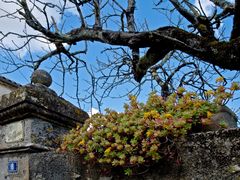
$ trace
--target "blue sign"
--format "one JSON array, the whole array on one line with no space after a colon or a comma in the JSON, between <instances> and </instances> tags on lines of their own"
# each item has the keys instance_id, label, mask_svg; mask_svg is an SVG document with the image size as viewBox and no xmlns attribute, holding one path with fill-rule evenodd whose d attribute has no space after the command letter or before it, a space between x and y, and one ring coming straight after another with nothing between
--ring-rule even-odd
<instances>
[{"instance_id":1,"label":"blue sign","mask_svg":"<svg viewBox=\"0 0 240 180\"><path fill-rule=\"evenodd\" d=\"M17 173L18 171L18 161L9 161L8 164L8 173Z\"/></svg>"}]
</instances>

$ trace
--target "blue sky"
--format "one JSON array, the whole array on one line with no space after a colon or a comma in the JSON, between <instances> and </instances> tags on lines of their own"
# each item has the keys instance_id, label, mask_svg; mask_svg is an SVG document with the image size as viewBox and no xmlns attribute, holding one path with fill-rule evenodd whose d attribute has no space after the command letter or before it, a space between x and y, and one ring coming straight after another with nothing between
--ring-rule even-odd
<instances>
[{"instance_id":1,"label":"blue sky","mask_svg":"<svg viewBox=\"0 0 240 180\"><path fill-rule=\"evenodd\" d=\"M136 24L143 24L143 27L147 28L146 27L144 22L147 21L149 29L155 29L160 27L164 25L169 25L169 21L167 20L165 15L161 14L156 10L153 10L153 1L137 1L136 20ZM132 85L128 84L119 87L115 89L111 95L116 97L114 98L109 97L104 100L101 108L104 109L109 107L121 112L123 104L127 101L128 97L116 98L124 92L130 89ZM96 59L106 60L106 55L100 53L103 49L103 44L94 42L95 43L88 43L88 51L86 55L82 55L81 58L89 64L96 64ZM33 70L26 68L24 68L13 73L4 75L5 76L17 82L22 84L26 84L30 82L30 77ZM77 105L76 101L69 96L75 96L75 91L73 90L76 84L72 77L70 73L66 79L65 92L67 93L63 96L71 102ZM1 19L1 23L6 25L4 27L0 27L2 31L7 31L12 30L20 32L22 31L23 26L12 20L5 19ZM84 89L87 85L86 80L89 80L89 76L87 75L86 71L82 70L79 75L81 82L79 87L80 89L80 95L85 95L86 93ZM49 47L43 44L39 45L39 42L35 41L31 45L31 49L34 55L42 54L43 50L49 48ZM59 94L61 93L61 89L59 85L58 85L61 80L61 77L57 71L52 72L54 82L51 87L54 90ZM150 83L144 86L139 98L140 101L145 101L147 97L151 90L150 87ZM79 25L77 16L66 19L68 23L65 30L69 30L67 29ZM212 3L208 0L202 0L202 6L207 14L211 14L212 8ZM7 4L3 4L1 0L0 7L4 7L7 11L15 11L14 6L10 6ZM53 11L49 11L49 14L53 16L61 25L60 15ZM91 107L91 103L81 103L81 108L88 112ZM230 104L230 106L236 109L240 107L235 104L239 104L239 101L235 101ZM47 70L49 66L49 60L40 67ZM21 51L20 53L22 58L25 59L27 58L26 51ZM229 27L231 20L222 24L222 28ZM176 22L179 20L177 16L172 15L172 20ZM110 22L109 27L118 29L118 27L114 25L115 24ZM76 12L72 11L68 11L68 15L75 15ZM15 37L12 38L16 41L21 44L23 42ZM35 15L40 19L42 18L41 14L36 12ZM12 45L10 40L5 42L10 46ZM4 72L3 66L1 66L0 72ZM85 9L84 13L88 13L89 9ZM30 28L27 32L34 33ZM93 107L97 109L96 104L93 104ZM48 1L55 2L54 0L43 0ZM197 1L191 1L194 3L198 2ZM187 26L186 24L183 25Z\"/></svg>"}]
</instances>

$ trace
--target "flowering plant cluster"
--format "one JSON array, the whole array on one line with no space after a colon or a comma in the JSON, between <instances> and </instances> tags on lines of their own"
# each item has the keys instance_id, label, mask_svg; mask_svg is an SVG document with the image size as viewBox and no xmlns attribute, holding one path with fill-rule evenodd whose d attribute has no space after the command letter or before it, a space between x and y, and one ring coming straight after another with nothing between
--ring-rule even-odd
<instances>
[{"instance_id":1,"label":"flowering plant cluster","mask_svg":"<svg viewBox=\"0 0 240 180\"><path fill-rule=\"evenodd\" d=\"M221 105L230 95L227 96L223 95L223 91L220 89L206 93L209 97L216 96L217 101L211 102L201 99L194 92L186 92L184 88L180 88L175 92L165 99L155 93L151 93L146 103L138 103L135 96L129 96L130 100L130 104L125 104L123 113L119 113L113 110L107 109L105 114L96 114L87 120L82 127L78 126L77 128L72 130L69 134L65 136L61 149L80 153L85 160L119 167L125 167L125 174L130 175L133 171L134 167L144 165L151 165L163 158L170 158L175 156L174 142L176 138L180 138L197 129L201 129L210 124L212 115L217 112L218 106L218 101ZM238 90L240 85L233 84L232 90Z\"/></svg>"},{"instance_id":2,"label":"flowering plant cluster","mask_svg":"<svg viewBox=\"0 0 240 180\"><path fill-rule=\"evenodd\" d=\"M207 100L217 104L218 105L223 105L227 104L229 100L233 98L234 93L239 90L240 90L240 84L237 82L232 82L231 86L229 87L224 86L225 82L223 77L219 77L216 79L217 87L215 90L209 90L205 92L205 96L207 97Z\"/></svg>"}]
</instances>

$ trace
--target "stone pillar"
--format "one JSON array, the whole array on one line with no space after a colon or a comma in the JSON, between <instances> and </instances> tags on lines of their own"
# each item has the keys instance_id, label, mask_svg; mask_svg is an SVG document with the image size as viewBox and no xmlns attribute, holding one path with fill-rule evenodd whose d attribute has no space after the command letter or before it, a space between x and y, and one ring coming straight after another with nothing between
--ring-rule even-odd
<instances>
[{"instance_id":1,"label":"stone pillar","mask_svg":"<svg viewBox=\"0 0 240 180\"><path fill-rule=\"evenodd\" d=\"M77 123L83 123L88 116L87 113L76 107L62 98L57 96L55 92L48 88L51 83L44 84L44 81L38 81L34 75L32 79L34 84L23 86L14 91L9 94L3 95L0 99L0 180L38 180L64 180L75 179L78 177L79 167L75 157L70 154L60 154L56 153L56 148L59 147L60 139L67 131L76 126Z\"/></svg>"}]
</instances>

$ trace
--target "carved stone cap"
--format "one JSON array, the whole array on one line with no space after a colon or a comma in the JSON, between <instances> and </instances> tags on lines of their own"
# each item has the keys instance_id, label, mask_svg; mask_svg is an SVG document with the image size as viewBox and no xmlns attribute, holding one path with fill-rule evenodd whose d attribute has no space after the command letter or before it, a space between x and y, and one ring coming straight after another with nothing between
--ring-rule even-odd
<instances>
[{"instance_id":1,"label":"carved stone cap","mask_svg":"<svg viewBox=\"0 0 240 180\"><path fill-rule=\"evenodd\" d=\"M219 108L219 112L225 113L229 113L227 114L231 115L237 122L238 118L237 116L231 109L224 105L225 106L220 106Z\"/></svg>"},{"instance_id":2,"label":"carved stone cap","mask_svg":"<svg viewBox=\"0 0 240 180\"><path fill-rule=\"evenodd\" d=\"M88 118L88 114L62 98L57 96L56 93L45 86L33 85L28 85L20 88L8 94L4 95L0 98L0 125L6 124L10 122L25 118L32 117L38 117L43 119L63 126L74 127L78 123L82 123Z\"/></svg>"},{"instance_id":3,"label":"carved stone cap","mask_svg":"<svg viewBox=\"0 0 240 180\"><path fill-rule=\"evenodd\" d=\"M31 77L31 81L32 83L37 85L38 84L45 85L43 86L49 87L52 83L52 78L50 74L44 70L38 69L39 70L35 70L32 75Z\"/></svg>"},{"instance_id":4,"label":"carved stone cap","mask_svg":"<svg viewBox=\"0 0 240 180\"><path fill-rule=\"evenodd\" d=\"M220 124L222 123L226 124L227 128L236 128L237 126L238 117L237 116L233 111L226 106L219 106L218 112L217 113L213 115L212 120L212 124L210 124L206 130L217 130L221 129L221 128Z\"/></svg>"}]
</instances>

